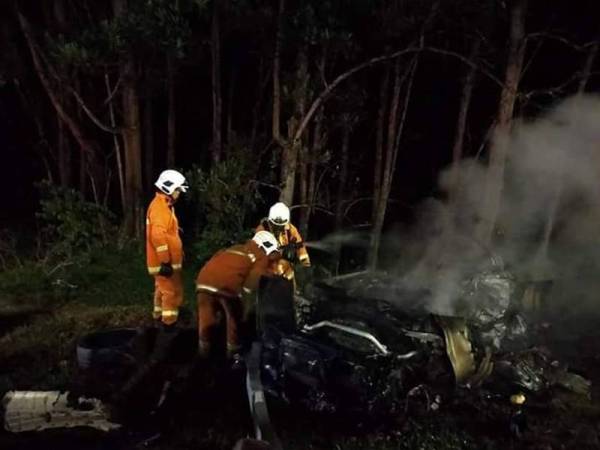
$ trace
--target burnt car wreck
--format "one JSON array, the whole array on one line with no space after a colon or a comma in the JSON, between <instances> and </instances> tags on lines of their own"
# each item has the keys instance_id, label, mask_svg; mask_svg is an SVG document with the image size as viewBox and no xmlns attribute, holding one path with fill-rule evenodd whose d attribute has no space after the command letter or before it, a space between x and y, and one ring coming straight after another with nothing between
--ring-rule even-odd
<instances>
[{"instance_id":1,"label":"burnt car wreck","mask_svg":"<svg viewBox=\"0 0 600 450\"><path fill-rule=\"evenodd\" d=\"M245 385L254 426L254 437L275 448L284 448L270 421L268 403L273 399L320 414L358 415L368 420L393 420L416 411L434 411L442 408L448 398L461 394L482 393L519 405L531 398L546 395L549 389L559 387L585 397L590 397L590 383L556 360L543 348L537 347L517 306L518 300L514 279L498 268L477 273L462 284L464 307L460 316L431 312L431 292L424 289L409 289L387 275L362 272L326 279L311 285L302 296L294 295L292 284L281 278L263 278L257 297L255 334L245 357ZM156 329L129 329L94 333L81 339L78 349L79 376L67 402L60 407L81 410L82 396L99 399L89 414L71 414L70 421L56 420L54 426L47 419L43 426L36 420L16 424L15 417L35 416L29 403L20 401L21 394L11 393L4 399L5 427L12 431L23 431L77 424L107 430L134 423L133 417L160 415L160 410L169 404L168 398L198 383L195 377L196 329L182 329L174 341L168 358L157 366L148 366L148 372L130 398L118 405L111 405L111 394L130 379L151 353ZM518 434L521 423L515 420L510 429ZM53 417L48 410L43 410L44 417Z\"/></svg>"}]
</instances>

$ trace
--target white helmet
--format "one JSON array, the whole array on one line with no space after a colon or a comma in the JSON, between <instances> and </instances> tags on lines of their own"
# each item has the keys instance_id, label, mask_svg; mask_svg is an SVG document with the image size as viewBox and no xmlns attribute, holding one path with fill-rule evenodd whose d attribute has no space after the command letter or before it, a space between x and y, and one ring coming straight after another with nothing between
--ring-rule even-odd
<instances>
[{"instance_id":1,"label":"white helmet","mask_svg":"<svg viewBox=\"0 0 600 450\"><path fill-rule=\"evenodd\" d=\"M268 220L273 224L277 226L283 226L289 223L290 217L290 211L288 207L282 202L278 202L271 207L269 211Z\"/></svg>"},{"instance_id":2,"label":"white helmet","mask_svg":"<svg viewBox=\"0 0 600 450\"><path fill-rule=\"evenodd\" d=\"M185 178L181 173L175 170L164 170L160 175L154 185L162 192L168 195L172 195L175 191L178 187L182 192L186 192L188 188Z\"/></svg>"},{"instance_id":3,"label":"white helmet","mask_svg":"<svg viewBox=\"0 0 600 450\"><path fill-rule=\"evenodd\" d=\"M273 234L267 231L258 231L253 237L252 239L266 254L268 257L273 252L278 250L279 243L278 242Z\"/></svg>"}]
</instances>

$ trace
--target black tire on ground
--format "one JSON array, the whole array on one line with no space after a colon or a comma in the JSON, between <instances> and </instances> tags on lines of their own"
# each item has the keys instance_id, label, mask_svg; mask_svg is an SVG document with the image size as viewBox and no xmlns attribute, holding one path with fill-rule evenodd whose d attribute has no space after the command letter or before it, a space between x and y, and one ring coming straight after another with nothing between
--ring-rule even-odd
<instances>
[{"instance_id":1,"label":"black tire on ground","mask_svg":"<svg viewBox=\"0 0 600 450\"><path fill-rule=\"evenodd\" d=\"M140 333L140 330L132 328L123 328L119 329L105 330L89 334L81 338L77 344L77 362L80 369L85 370L99 369L108 365L121 364L135 364L136 360L134 353L134 342Z\"/></svg>"}]
</instances>

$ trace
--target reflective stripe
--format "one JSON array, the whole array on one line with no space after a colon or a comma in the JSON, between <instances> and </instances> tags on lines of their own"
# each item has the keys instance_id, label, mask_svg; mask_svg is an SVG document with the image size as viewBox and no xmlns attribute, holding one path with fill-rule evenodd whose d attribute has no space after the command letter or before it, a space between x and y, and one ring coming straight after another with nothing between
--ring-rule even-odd
<instances>
[{"instance_id":1,"label":"reflective stripe","mask_svg":"<svg viewBox=\"0 0 600 450\"><path fill-rule=\"evenodd\" d=\"M252 290L250 288L244 287L242 288L244 292L248 294L252 292Z\"/></svg>"},{"instance_id":2,"label":"reflective stripe","mask_svg":"<svg viewBox=\"0 0 600 450\"><path fill-rule=\"evenodd\" d=\"M242 294L234 294L230 292L224 291L210 285L200 283L196 283L196 292L202 292L210 294L214 294L228 298L240 298Z\"/></svg>"},{"instance_id":3,"label":"reflective stripe","mask_svg":"<svg viewBox=\"0 0 600 450\"><path fill-rule=\"evenodd\" d=\"M150 221L147 217L146 220L146 225L150 225Z\"/></svg>"},{"instance_id":4,"label":"reflective stripe","mask_svg":"<svg viewBox=\"0 0 600 450\"><path fill-rule=\"evenodd\" d=\"M178 310L163 310L162 313L162 317L177 317L178 315Z\"/></svg>"},{"instance_id":5,"label":"reflective stripe","mask_svg":"<svg viewBox=\"0 0 600 450\"><path fill-rule=\"evenodd\" d=\"M227 253L234 254L241 256L244 256L250 259L253 264L256 260L256 256L253 254L231 249L228 249L224 251Z\"/></svg>"},{"instance_id":6,"label":"reflective stripe","mask_svg":"<svg viewBox=\"0 0 600 450\"><path fill-rule=\"evenodd\" d=\"M162 307L160 306L154 306L154 312L160 312L162 311Z\"/></svg>"},{"instance_id":7,"label":"reflective stripe","mask_svg":"<svg viewBox=\"0 0 600 450\"><path fill-rule=\"evenodd\" d=\"M158 274L160 270L160 266L148 266L148 273L153 275ZM179 270L182 269L182 264L172 264L172 268L175 270Z\"/></svg>"},{"instance_id":8,"label":"reflective stripe","mask_svg":"<svg viewBox=\"0 0 600 450\"><path fill-rule=\"evenodd\" d=\"M218 293L219 291L220 290L214 287L214 286L198 283L196 285L196 290L206 291L212 293Z\"/></svg>"},{"instance_id":9,"label":"reflective stripe","mask_svg":"<svg viewBox=\"0 0 600 450\"><path fill-rule=\"evenodd\" d=\"M156 247L155 249L157 252L161 252L168 251L168 246L167 244Z\"/></svg>"}]
</instances>

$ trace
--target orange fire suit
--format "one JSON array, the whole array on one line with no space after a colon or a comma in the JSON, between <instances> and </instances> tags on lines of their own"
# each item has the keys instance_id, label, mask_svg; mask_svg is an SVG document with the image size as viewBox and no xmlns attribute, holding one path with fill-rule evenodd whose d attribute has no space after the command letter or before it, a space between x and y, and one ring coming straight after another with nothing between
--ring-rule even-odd
<instances>
[{"instance_id":1,"label":"orange fire suit","mask_svg":"<svg viewBox=\"0 0 600 450\"><path fill-rule=\"evenodd\" d=\"M155 197L149 205L146 218L146 245L147 265L148 273L154 276L155 284L153 318L161 319L164 324L169 325L173 324L177 321L179 308L183 302L183 290L181 274L183 255L182 243L180 238L178 221L173 207L172 200L169 196L162 193L156 193ZM170 263L173 269L172 277L158 275L161 263Z\"/></svg>"},{"instance_id":2,"label":"orange fire suit","mask_svg":"<svg viewBox=\"0 0 600 450\"><path fill-rule=\"evenodd\" d=\"M196 286L198 313L199 343L199 352L205 356L210 353L214 337L214 330L217 323L217 312L220 306L226 315L227 352L230 356L239 351L240 344L238 327L243 313L242 293L248 294L256 291L261 276L267 273L269 258L257 245L254 241L250 240L244 244L232 246L215 254L202 268L196 278Z\"/></svg>"},{"instance_id":3,"label":"orange fire suit","mask_svg":"<svg viewBox=\"0 0 600 450\"><path fill-rule=\"evenodd\" d=\"M278 230L269 223L268 219L263 219L256 229L256 232L265 230L274 234L281 248L289 244L296 244L296 257L301 264L306 267L311 267L310 259L305 245L304 245L302 237L296 227L290 223L286 224L281 230ZM294 271L292 262L282 258L269 263L269 273L272 274L282 276L289 280L294 280Z\"/></svg>"}]
</instances>

